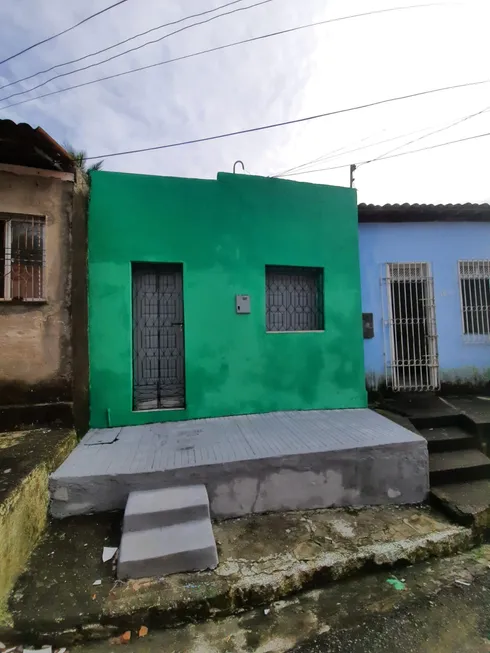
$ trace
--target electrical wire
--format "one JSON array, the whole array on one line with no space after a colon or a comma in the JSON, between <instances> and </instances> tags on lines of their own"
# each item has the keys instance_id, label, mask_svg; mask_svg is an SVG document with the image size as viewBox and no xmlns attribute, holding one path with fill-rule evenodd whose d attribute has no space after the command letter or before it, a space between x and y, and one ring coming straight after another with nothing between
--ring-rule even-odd
<instances>
[{"instance_id":1,"label":"electrical wire","mask_svg":"<svg viewBox=\"0 0 490 653\"><path fill-rule=\"evenodd\" d=\"M233 1L209 10L195 14L189 15L179 19L153 27L143 32L137 34L104 48L69 61L60 63L22 78L0 86L0 90L28 80L40 75L47 73L59 68L79 62L91 57L98 55L122 45L140 37L159 30L182 22L218 11L218 10L245 1L243 0L233 0Z\"/></svg>"},{"instance_id":2,"label":"electrical wire","mask_svg":"<svg viewBox=\"0 0 490 653\"><path fill-rule=\"evenodd\" d=\"M234 136L258 132L280 127L307 122L327 117L351 112L404 100L424 96L435 93L490 83L490 79L486 79L449 86L437 88L389 98L351 107L336 110L314 115L271 124L204 137L145 148L130 150L87 157L87 160L106 158L171 148L212 141Z\"/></svg>"},{"instance_id":3,"label":"electrical wire","mask_svg":"<svg viewBox=\"0 0 490 653\"><path fill-rule=\"evenodd\" d=\"M394 140L398 140L417 133L426 132L430 128L425 127L405 134L396 136L363 146L357 147L350 149L341 148L340 154L336 154L337 150L325 156L320 157L314 160L286 170L271 176L277 178L288 176L293 172L295 173L302 168L307 167L322 160L326 160L350 153L359 151L377 146ZM379 156L367 161L356 164L357 168L385 157L385 156L405 147L455 126L484 113L490 111L490 105L477 112L468 115L440 128L433 130L414 139L403 143L391 149ZM367 139L361 139L361 143Z\"/></svg>"},{"instance_id":4,"label":"electrical wire","mask_svg":"<svg viewBox=\"0 0 490 653\"><path fill-rule=\"evenodd\" d=\"M369 144L364 146L358 147L357 144L362 143L372 138L375 134L379 133L379 129L378 131L360 140L356 141L356 147L353 149L348 149L351 145L345 145L341 147L323 154L313 160L308 161L271 176L274 177L280 177L286 175L291 172L328 160L332 158L336 158L344 154L361 149L372 147L380 144L380 142ZM386 142L384 139L381 143ZM385 129L381 130L385 132Z\"/></svg>"},{"instance_id":5,"label":"electrical wire","mask_svg":"<svg viewBox=\"0 0 490 653\"><path fill-rule=\"evenodd\" d=\"M490 105L481 110L463 117L443 127L430 132L415 139L409 141L389 150L381 155L363 163L357 164L358 167L372 163L379 159L386 158L386 156L403 148L429 137L447 130L468 120L490 111Z\"/></svg>"},{"instance_id":6,"label":"electrical wire","mask_svg":"<svg viewBox=\"0 0 490 653\"><path fill-rule=\"evenodd\" d=\"M53 91L8 105L2 108L17 106L29 102L83 87L157 67L230 48L302 30L337 22L378 14L402 10L439 6L444 3L429 3L377 10L358 14L319 21L254 37L207 49L139 67L134 69L113 74ZM70 74L90 68L84 67L70 72ZM46 82L55 80L67 74L55 76ZM26 93L39 87L35 87L22 92ZM14 96L12 95L4 98L0 101L4 101ZM99 65L110 60L106 59L95 65ZM443 4L456 4L451 1ZM17 83L13 82L1 88ZM66 64L57 65L62 66L73 62L66 62ZM83 59L93 55L86 55ZM116 44L110 47L115 47L120 44Z\"/></svg>"},{"instance_id":7,"label":"electrical wire","mask_svg":"<svg viewBox=\"0 0 490 653\"><path fill-rule=\"evenodd\" d=\"M390 142L404 138L423 131L427 131L428 127L423 127L425 128L415 130L399 135L394 136L378 141L364 145L357 145L368 139L361 139L360 141L356 141L356 146L352 148L348 149L348 146L331 151L313 160L288 169L271 176L274 177L279 177L286 176L291 172L307 167L316 163L334 158L338 158L339 156L367 149ZM387 131L385 129L381 131Z\"/></svg>"},{"instance_id":8,"label":"electrical wire","mask_svg":"<svg viewBox=\"0 0 490 653\"><path fill-rule=\"evenodd\" d=\"M8 100L14 97L22 95L38 89L55 80L64 77L96 67L148 46L159 42L167 38L197 26L205 24L217 19L239 12L244 11L272 2L274 0L260 0L260 1L245 7L239 7L229 11L211 17L204 20L187 25L166 34L156 39L144 43L107 58L101 61L92 63L82 67L64 73L60 73L28 89L16 92L2 98L0 98L0 102Z\"/></svg>"},{"instance_id":9,"label":"electrical wire","mask_svg":"<svg viewBox=\"0 0 490 653\"><path fill-rule=\"evenodd\" d=\"M0 61L0 65L1 65L43 44L53 40L60 36L65 34L73 30L81 25L102 14L126 2L128 0L119 0L119 1L89 16L68 28L65 29L60 32L35 43L28 47Z\"/></svg>"},{"instance_id":10,"label":"electrical wire","mask_svg":"<svg viewBox=\"0 0 490 653\"><path fill-rule=\"evenodd\" d=\"M382 161L407 155L414 154L421 152L435 149L451 145L474 140L490 136L490 132L470 136L458 139L420 148L406 152L401 152L373 160L369 162ZM303 171L292 173L286 176L296 176L340 169L348 167L351 164L342 164L340 165L307 171ZM357 167L367 162L361 162L356 164Z\"/></svg>"}]
</instances>

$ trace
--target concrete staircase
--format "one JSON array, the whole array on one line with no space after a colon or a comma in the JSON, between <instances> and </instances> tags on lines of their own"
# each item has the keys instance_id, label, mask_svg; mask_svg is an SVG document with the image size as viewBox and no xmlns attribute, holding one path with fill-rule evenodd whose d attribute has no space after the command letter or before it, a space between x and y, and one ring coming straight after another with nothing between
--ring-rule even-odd
<instances>
[{"instance_id":1,"label":"concrete staircase","mask_svg":"<svg viewBox=\"0 0 490 653\"><path fill-rule=\"evenodd\" d=\"M129 495L124 516L123 530L118 561L118 579L150 577L155 576L159 577L174 573L203 570L216 567L218 563L217 549L211 525L208 494L204 485L197 485L154 490L133 492Z\"/></svg>"},{"instance_id":2,"label":"concrete staircase","mask_svg":"<svg viewBox=\"0 0 490 653\"><path fill-rule=\"evenodd\" d=\"M480 532L488 534L490 530L490 459L484 452L488 451L490 428L490 402L476 397L470 397L445 400L435 396L424 396L415 398L400 398L395 407L427 441L429 454L430 494L431 503L445 512L452 518L464 525L476 527Z\"/></svg>"},{"instance_id":3,"label":"concrete staircase","mask_svg":"<svg viewBox=\"0 0 490 653\"><path fill-rule=\"evenodd\" d=\"M458 522L467 526L474 526L483 531L487 531L490 526L490 458L481 451L483 443L476 433L466 415L457 415L432 420L439 425L418 429L428 442L431 495L431 503L441 509ZM442 420L445 425L440 426ZM411 421L418 423L416 419Z\"/></svg>"},{"instance_id":4,"label":"concrete staircase","mask_svg":"<svg viewBox=\"0 0 490 653\"><path fill-rule=\"evenodd\" d=\"M430 481L431 489L441 485L465 482L490 478L490 459L478 449L479 444L476 438L461 427L457 425L457 418L450 418L453 423L447 426L437 426L419 429L420 433L426 438L428 444Z\"/></svg>"}]
</instances>

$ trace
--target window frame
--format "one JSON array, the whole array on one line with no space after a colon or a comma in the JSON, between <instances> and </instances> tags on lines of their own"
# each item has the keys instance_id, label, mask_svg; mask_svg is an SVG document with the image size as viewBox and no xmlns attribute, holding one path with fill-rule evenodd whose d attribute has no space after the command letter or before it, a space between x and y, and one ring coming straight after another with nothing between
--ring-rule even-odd
<instances>
[{"instance_id":1,"label":"window frame","mask_svg":"<svg viewBox=\"0 0 490 653\"><path fill-rule=\"evenodd\" d=\"M3 260L0 258L0 285L3 284L3 297L0 297L0 303L16 304L19 303L44 303L47 301L46 256L46 215L4 212L0 212L0 222L4 222L4 234L3 243L0 243L0 250L3 255ZM16 222L30 225L35 224L39 226L39 233L41 237L41 259L39 265L41 269L41 290L40 297L30 297L18 298L12 297L12 223Z\"/></svg>"},{"instance_id":2,"label":"window frame","mask_svg":"<svg viewBox=\"0 0 490 653\"><path fill-rule=\"evenodd\" d=\"M325 269L321 266L274 265L265 265L265 325L267 334L290 333L323 333L325 330L325 288L324 284L325 274ZM316 321L319 328L310 329L304 328L296 329L282 329L272 328L269 319L269 284L269 273L273 273L294 276L300 276L303 271L305 278L308 271L308 277L314 280L315 286L317 305L314 312Z\"/></svg>"},{"instance_id":3,"label":"window frame","mask_svg":"<svg viewBox=\"0 0 490 653\"><path fill-rule=\"evenodd\" d=\"M490 342L490 304L483 304L487 310L487 318L484 322L483 315L483 309L481 323L484 330L473 332L468 331L470 311L467 310L468 306L472 308L474 304L468 304L467 299L472 298L471 294L463 290L463 282L466 280L479 281L477 280L487 281L489 288L486 292L490 297L490 259L465 259L463 260L458 260L458 280L460 300L461 324L463 338L469 343L478 342ZM474 271L469 271L472 266ZM480 266L483 272L479 272Z\"/></svg>"}]
</instances>

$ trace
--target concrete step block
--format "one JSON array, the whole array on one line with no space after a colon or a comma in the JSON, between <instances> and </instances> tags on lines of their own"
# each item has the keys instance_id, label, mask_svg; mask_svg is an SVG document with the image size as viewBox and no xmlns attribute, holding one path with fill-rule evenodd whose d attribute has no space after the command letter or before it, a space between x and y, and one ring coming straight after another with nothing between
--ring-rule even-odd
<instances>
[{"instance_id":1,"label":"concrete step block","mask_svg":"<svg viewBox=\"0 0 490 653\"><path fill-rule=\"evenodd\" d=\"M119 553L117 574L119 579L151 577L159 577L175 573L195 571L199 571L216 567L218 563L218 554L210 519L204 519L150 530L123 533Z\"/></svg>"},{"instance_id":2,"label":"concrete step block","mask_svg":"<svg viewBox=\"0 0 490 653\"><path fill-rule=\"evenodd\" d=\"M209 499L205 485L192 485L194 486L175 487L153 490L133 492L129 495L125 510L123 532L132 532L157 528L183 523L202 520L210 518Z\"/></svg>"}]
</instances>

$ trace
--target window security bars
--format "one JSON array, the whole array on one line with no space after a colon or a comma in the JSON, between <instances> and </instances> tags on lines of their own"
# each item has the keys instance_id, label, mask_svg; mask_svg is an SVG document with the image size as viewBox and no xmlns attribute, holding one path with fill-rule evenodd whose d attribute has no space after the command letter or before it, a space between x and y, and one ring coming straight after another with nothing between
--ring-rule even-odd
<instances>
[{"instance_id":1,"label":"window security bars","mask_svg":"<svg viewBox=\"0 0 490 653\"><path fill-rule=\"evenodd\" d=\"M270 332L284 332L317 331L324 329L324 277L322 268L287 266L266 266L266 329Z\"/></svg>"},{"instance_id":2,"label":"window security bars","mask_svg":"<svg viewBox=\"0 0 490 653\"><path fill-rule=\"evenodd\" d=\"M45 249L44 219L34 216L0 214L0 301L29 301L45 299L46 254Z\"/></svg>"},{"instance_id":3,"label":"window security bars","mask_svg":"<svg viewBox=\"0 0 490 653\"><path fill-rule=\"evenodd\" d=\"M459 265L459 281L461 300L462 326L464 335L469 342L490 341L490 260L460 260Z\"/></svg>"}]
</instances>

